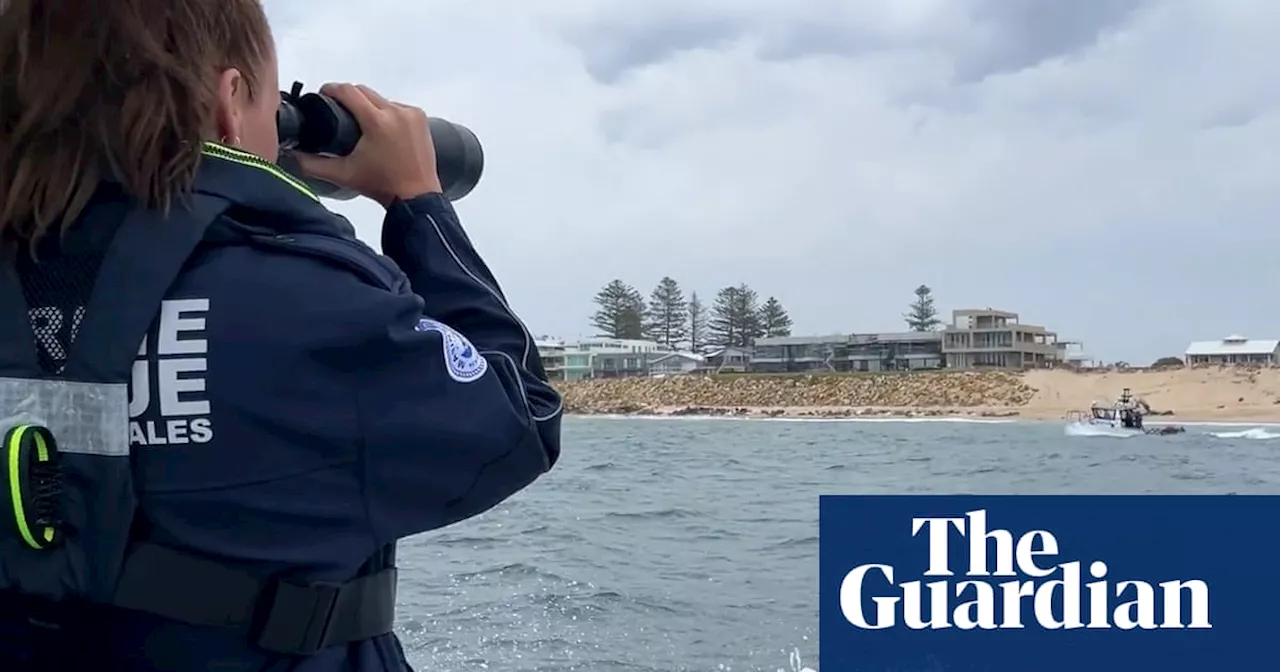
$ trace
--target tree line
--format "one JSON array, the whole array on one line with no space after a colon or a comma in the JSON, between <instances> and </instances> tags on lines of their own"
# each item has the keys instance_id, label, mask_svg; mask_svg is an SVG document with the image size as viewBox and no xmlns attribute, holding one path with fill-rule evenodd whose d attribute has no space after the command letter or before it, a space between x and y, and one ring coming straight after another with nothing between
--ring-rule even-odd
<instances>
[{"instance_id":1,"label":"tree line","mask_svg":"<svg viewBox=\"0 0 1280 672\"><path fill-rule=\"evenodd\" d=\"M685 295L679 283L671 277L663 277L646 298L639 290L619 279L611 280L593 297L597 308L590 321L600 335L613 338L650 340L674 348L686 347L694 352L706 346L751 347L758 338L791 336L792 320L778 299L770 295L762 304L757 292L745 284L724 287L718 291L710 308L704 305L696 292ZM916 297L903 317L909 330L916 332L936 331L942 324L929 286L921 285L913 291Z\"/></svg>"},{"instance_id":2,"label":"tree line","mask_svg":"<svg viewBox=\"0 0 1280 672\"><path fill-rule=\"evenodd\" d=\"M622 339L647 339L672 348L686 347L695 352L706 346L751 347L758 338L790 336L793 322L779 300L771 295L761 304L758 293L745 284L724 287L718 291L711 305L706 307L695 291L686 296L679 283L671 277L662 277L647 299L639 290L619 279L611 280L593 297L597 308L590 321L601 336Z\"/></svg>"}]
</instances>

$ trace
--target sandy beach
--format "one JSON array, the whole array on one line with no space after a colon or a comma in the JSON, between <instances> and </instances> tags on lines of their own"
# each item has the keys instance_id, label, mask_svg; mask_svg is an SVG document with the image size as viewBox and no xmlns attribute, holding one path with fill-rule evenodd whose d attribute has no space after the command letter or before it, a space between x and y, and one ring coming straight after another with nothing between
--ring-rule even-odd
<instances>
[{"instance_id":1,"label":"sandy beach","mask_svg":"<svg viewBox=\"0 0 1280 672\"><path fill-rule=\"evenodd\" d=\"M1125 387L1148 403L1157 415L1152 422L1280 422L1280 369L1207 367L1195 369L1094 371L1040 370L1024 372L940 372L799 376L727 376L597 380L557 384L565 396L566 410L572 414L770 417L957 417L1044 420L1063 418L1069 411L1087 409L1092 402L1114 400Z\"/></svg>"}]
</instances>

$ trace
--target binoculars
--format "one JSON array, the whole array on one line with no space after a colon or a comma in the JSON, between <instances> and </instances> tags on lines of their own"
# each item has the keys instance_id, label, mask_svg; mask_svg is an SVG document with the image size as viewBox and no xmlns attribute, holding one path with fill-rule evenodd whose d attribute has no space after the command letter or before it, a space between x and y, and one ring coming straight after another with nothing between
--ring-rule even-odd
<instances>
[{"instance_id":1,"label":"binoculars","mask_svg":"<svg viewBox=\"0 0 1280 672\"><path fill-rule=\"evenodd\" d=\"M317 92L302 94L303 84L296 81L289 92L281 92L281 103L276 115L281 150L332 156L344 156L353 151L363 134L354 117L339 101ZM482 146L476 136L469 128L438 118L429 118L429 128L435 148L437 171L445 198L455 202L472 191L482 175L484 162ZM320 196L340 200L348 200L359 195L329 182L303 176L298 165L286 152L281 152L280 167L303 181Z\"/></svg>"}]
</instances>

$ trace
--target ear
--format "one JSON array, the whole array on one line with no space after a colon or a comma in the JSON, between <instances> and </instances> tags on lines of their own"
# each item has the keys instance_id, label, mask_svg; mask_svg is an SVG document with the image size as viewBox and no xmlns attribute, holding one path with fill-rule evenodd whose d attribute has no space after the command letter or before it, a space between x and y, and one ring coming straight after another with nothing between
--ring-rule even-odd
<instances>
[{"instance_id":1,"label":"ear","mask_svg":"<svg viewBox=\"0 0 1280 672\"><path fill-rule=\"evenodd\" d=\"M219 72L217 83L217 102L215 114L216 131L220 142L231 144L237 143L242 135L244 106L248 96L247 82L238 69L230 68Z\"/></svg>"}]
</instances>

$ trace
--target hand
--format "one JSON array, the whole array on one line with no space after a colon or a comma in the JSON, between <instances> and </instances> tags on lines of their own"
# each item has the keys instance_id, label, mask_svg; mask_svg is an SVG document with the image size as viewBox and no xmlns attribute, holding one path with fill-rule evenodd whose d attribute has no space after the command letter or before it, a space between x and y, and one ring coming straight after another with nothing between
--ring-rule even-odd
<instances>
[{"instance_id":1,"label":"hand","mask_svg":"<svg viewBox=\"0 0 1280 672\"><path fill-rule=\"evenodd\" d=\"M295 155L304 174L330 182L357 192L387 206L396 199L407 199L429 193L441 193L442 189L436 169L436 157L426 114L421 109L389 101L368 87L349 84L326 84L319 91L338 101L352 113L362 132L362 137L350 154L343 157L326 157L299 153Z\"/></svg>"}]
</instances>

